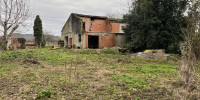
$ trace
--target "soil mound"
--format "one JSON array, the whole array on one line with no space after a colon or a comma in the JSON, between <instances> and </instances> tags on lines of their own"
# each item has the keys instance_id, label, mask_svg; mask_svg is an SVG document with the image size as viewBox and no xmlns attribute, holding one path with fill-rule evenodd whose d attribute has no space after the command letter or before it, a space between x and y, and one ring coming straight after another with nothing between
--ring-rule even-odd
<instances>
[{"instance_id":1,"label":"soil mound","mask_svg":"<svg viewBox=\"0 0 200 100\"><path fill-rule=\"evenodd\" d=\"M29 64L27 65L36 64L40 64L37 60L29 59L25 59L23 62L23 64Z\"/></svg>"}]
</instances>

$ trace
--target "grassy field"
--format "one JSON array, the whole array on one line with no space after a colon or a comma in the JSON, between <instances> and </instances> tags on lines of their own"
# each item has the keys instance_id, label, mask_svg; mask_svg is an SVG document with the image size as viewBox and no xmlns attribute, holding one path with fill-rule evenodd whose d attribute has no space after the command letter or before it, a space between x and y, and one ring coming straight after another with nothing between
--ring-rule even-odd
<instances>
[{"instance_id":1,"label":"grassy field","mask_svg":"<svg viewBox=\"0 0 200 100\"><path fill-rule=\"evenodd\" d=\"M6 51L0 59L0 100L32 100L36 99L69 100L77 100L81 99L90 100L111 100L109 99L118 100L136 100L173 99L179 87L176 86L178 78L178 68L179 64L177 62L168 60L152 60L131 58L131 57L126 55L122 55L116 51L112 50L65 50L61 49L57 50L50 50L47 48L41 49L43 50L38 49L22 50L10 51Z\"/></svg>"}]
</instances>

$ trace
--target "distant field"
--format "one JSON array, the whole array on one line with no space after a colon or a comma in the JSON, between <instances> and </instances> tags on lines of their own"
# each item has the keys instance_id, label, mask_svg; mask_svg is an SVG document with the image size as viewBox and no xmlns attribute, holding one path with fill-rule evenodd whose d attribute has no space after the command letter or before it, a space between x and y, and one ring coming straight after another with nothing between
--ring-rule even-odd
<instances>
[{"instance_id":1,"label":"distant field","mask_svg":"<svg viewBox=\"0 0 200 100\"><path fill-rule=\"evenodd\" d=\"M0 59L0 100L25 100L42 99L75 100L79 99L92 100L98 99L105 100L115 99L128 100L139 100L148 99L152 100L157 99L161 100L164 99L173 99L179 87L177 87L179 76L178 72L178 68L179 64L177 62L169 60L152 60L131 58L130 56L122 55L116 51L112 50L67 50L60 49L56 50L50 50L47 48L43 48L40 53L40 49L19 50L15 51L6 51Z\"/></svg>"}]
</instances>

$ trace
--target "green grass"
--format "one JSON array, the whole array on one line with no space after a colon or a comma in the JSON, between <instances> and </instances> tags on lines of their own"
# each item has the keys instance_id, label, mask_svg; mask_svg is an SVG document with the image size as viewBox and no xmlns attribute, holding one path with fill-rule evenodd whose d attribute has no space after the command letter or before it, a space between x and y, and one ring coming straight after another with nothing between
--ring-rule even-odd
<instances>
[{"instance_id":1,"label":"green grass","mask_svg":"<svg viewBox=\"0 0 200 100\"><path fill-rule=\"evenodd\" d=\"M151 63L146 63L148 64L143 64L142 67L137 68L131 67L133 68L130 67L121 69L125 72L134 73L132 72L139 73L147 74L162 73L160 74L175 73L177 71L175 66L170 65L166 65Z\"/></svg>"},{"instance_id":2,"label":"green grass","mask_svg":"<svg viewBox=\"0 0 200 100\"><path fill-rule=\"evenodd\" d=\"M136 77L132 75L126 74L122 74L120 75L114 75L112 76L112 80L117 81L122 84L125 85L129 86L130 87L138 88L143 87L147 84L147 82L139 77Z\"/></svg>"}]
</instances>

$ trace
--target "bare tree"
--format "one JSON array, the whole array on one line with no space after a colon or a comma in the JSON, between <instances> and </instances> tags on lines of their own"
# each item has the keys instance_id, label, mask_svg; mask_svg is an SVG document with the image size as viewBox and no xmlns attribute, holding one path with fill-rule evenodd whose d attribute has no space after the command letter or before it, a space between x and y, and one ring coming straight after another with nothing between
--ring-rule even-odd
<instances>
[{"instance_id":1,"label":"bare tree","mask_svg":"<svg viewBox=\"0 0 200 100\"><path fill-rule=\"evenodd\" d=\"M130 11L134 8L133 4L138 1L136 0L121 0L120 3L121 1L121 5L122 5L124 10Z\"/></svg>"},{"instance_id":2,"label":"bare tree","mask_svg":"<svg viewBox=\"0 0 200 100\"><path fill-rule=\"evenodd\" d=\"M47 44L53 41L53 37L50 33L49 31L45 30L44 30L43 34L43 38L44 40Z\"/></svg>"},{"instance_id":3,"label":"bare tree","mask_svg":"<svg viewBox=\"0 0 200 100\"><path fill-rule=\"evenodd\" d=\"M6 48L8 41L10 38L18 28L21 25L29 18L29 0L0 0L0 32L3 37L2 40L2 44L0 46L0 57L2 53Z\"/></svg>"},{"instance_id":4,"label":"bare tree","mask_svg":"<svg viewBox=\"0 0 200 100\"><path fill-rule=\"evenodd\" d=\"M138 0L119 0L119 2L118 2L121 7L119 9L115 10L112 12L106 14L107 17L110 18L123 18L123 14L124 15L128 13L133 9L134 9L136 5Z\"/></svg>"},{"instance_id":5,"label":"bare tree","mask_svg":"<svg viewBox=\"0 0 200 100\"><path fill-rule=\"evenodd\" d=\"M119 12L125 14L123 13L128 13L129 12L133 9L134 9L136 5L138 0L120 0L121 7L121 11L117 11Z\"/></svg>"},{"instance_id":6,"label":"bare tree","mask_svg":"<svg viewBox=\"0 0 200 100\"><path fill-rule=\"evenodd\" d=\"M46 45L51 45L56 43L56 45L59 40L59 38L51 34L52 33L46 30L44 30L43 33L43 37L44 41L48 44Z\"/></svg>"},{"instance_id":7,"label":"bare tree","mask_svg":"<svg viewBox=\"0 0 200 100\"><path fill-rule=\"evenodd\" d=\"M181 81L182 81L184 85L183 89L185 90L185 95L180 95L181 99L192 99L190 98L194 93L192 92L198 88L198 86L199 80L197 76L195 71L196 67L196 61L197 57L195 53L197 51L199 44L198 44L200 40L200 32L196 30L199 30L200 14L200 2L195 0L189 0L189 4L188 9L189 7L188 14L188 20L187 27L184 29L182 29L184 34L183 35L184 40L185 38L185 42L181 44L182 59L181 63L180 72ZM179 93L182 94L184 93Z\"/></svg>"},{"instance_id":8,"label":"bare tree","mask_svg":"<svg viewBox=\"0 0 200 100\"><path fill-rule=\"evenodd\" d=\"M120 13L116 12L109 12L111 13L107 13L106 16L109 18L116 18L119 19L117 18L122 18L122 15Z\"/></svg>"}]
</instances>

